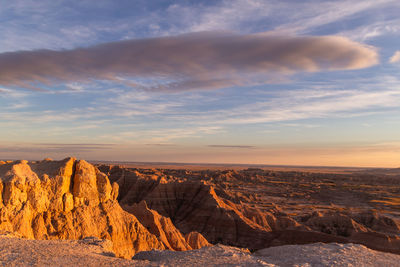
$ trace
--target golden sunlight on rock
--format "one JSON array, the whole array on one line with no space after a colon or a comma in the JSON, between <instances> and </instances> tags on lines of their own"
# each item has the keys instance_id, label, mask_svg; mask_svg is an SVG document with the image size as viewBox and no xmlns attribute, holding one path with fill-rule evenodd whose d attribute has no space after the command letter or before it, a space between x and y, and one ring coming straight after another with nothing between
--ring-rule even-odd
<instances>
[{"instance_id":1,"label":"golden sunlight on rock","mask_svg":"<svg viewBox=\"0 0 400 267\"><path fill-rule=\"evenodd\" d=\"M112 187L107 177L101 173L92 165L82 160L80 161L73 158L68 158L62 161L47 161L35 162L19 161L0 165L0 188L3 192L3 198L0 203L1 211L1 218L0 229L17 233L26 238L45 239L80 239L90 236L111 240L113 244L113 250L117 256L129 258L138 251L155 248L160 249L164 248L162 243L144 227L140 223L136 217L122 210L115 198L117 193L112 191L118 187Z\"/></svg>"}]
</instances>

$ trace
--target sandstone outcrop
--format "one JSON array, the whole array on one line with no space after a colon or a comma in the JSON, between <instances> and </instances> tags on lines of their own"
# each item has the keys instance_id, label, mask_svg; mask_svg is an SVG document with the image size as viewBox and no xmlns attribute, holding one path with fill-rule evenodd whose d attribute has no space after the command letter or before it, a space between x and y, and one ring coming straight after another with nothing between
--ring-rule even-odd
<instances>
[{"instance_id":1,"label":"sandstone outcrop","mask_svg":"<svg viewBox=\"0 0 400 267\"><path fill-rule=\"evenodd\" d=\"M116 199L118 195L118 184L111 185L106 175L102 173L92 165L82 160L78 161L73 158L68 158L62 161L56 161L46 160L38 162L19 161L0 164L0 230L8 231L17 233L24 237L34 239L80 239L91 236L112 241L114 251L117 256L129 258L137 251L154 249L152 248L163 249L164 245L139 222L136 217L122 210Z\"/></svg>"},{"instance_id":2,"label":"sandstone outcrop","mask_svg":"<svg viewBox=\"0 0 400 267\"><path fill-rule=\"evenodd\" d=\"M142 224L163 243L165 247L171 250L183 251L193 249L188 243L185 238L180 232L173 224L170 218L162 216L157 212L148 208L145 201L143 201L138 204L134 204L130 206L122 206L125 210L135 215Z\"/></svg>"},{"instance_id":3,"label":"sandstone outcrop","mask_svg":"<svg viewBox=\"0 0 400 267\"><path fill-rule=\"evenodd\" d=\"M186 233L185 238L186 242L190 245L192 249L199 249L203 247L210 246L212 245L199 233L197 232L191 232L187 234Z\"/></svg>"}]
</instances>

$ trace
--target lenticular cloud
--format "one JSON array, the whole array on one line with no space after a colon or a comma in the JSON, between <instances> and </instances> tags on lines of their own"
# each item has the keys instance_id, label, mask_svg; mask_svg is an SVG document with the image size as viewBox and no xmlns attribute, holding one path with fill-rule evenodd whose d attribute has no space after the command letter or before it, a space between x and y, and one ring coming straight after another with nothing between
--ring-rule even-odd
<instances>
[{"instance_id":1,"label":"lenticular cloud","mask_svg":"<svg viewBox=\"0 0 400 267\"><path fill-rule=\"evenodd\" d=\"M58 51L50 50L21 51L0 53L0 84L4 86L16 86L28 88L34 84L60 84L73 81L88 82L96 80L117 80L121 77L128 79L145 78L168 80L168 82L148 89L163 90L213 89L231 86L239 86L257 79L258 82L266 82L276 74L288 75L298 72L309 72L358 69L372 66L378 62L378 55L374 48L355 42L343 37L331 36L310 37L280 36L265 34L242 35L216 32L203 32L167 37L129 40L107 43L89 47Z\"/></svg>"}]
</instances>

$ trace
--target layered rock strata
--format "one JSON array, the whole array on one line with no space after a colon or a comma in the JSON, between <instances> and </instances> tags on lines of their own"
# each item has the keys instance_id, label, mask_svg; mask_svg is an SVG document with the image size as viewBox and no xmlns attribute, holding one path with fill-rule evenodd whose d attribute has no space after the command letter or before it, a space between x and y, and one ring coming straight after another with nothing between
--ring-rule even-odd
<instances>
[{"instance_id":1,"label":"layered rock strata","mask_svg":"<svg viewBox=\"0 0 400 267\"><path fill-rule=\"evenodd\" d=\"M188 233L192 231L196 231L204 235L207 240L213 243L221 243L250 248L260 248L269 238L269 234L264 228L245 217L237 208L237 207L228 201L222 199L217 196L212 186L197 182L191 182L173 182L159 185L144 198L150 208L156 210L161 214L170 218L175 225L184 233Z\"/></svg>"},{"instance_id":2,"label":"layered rock strata","mask_svg":"<svg viewBox=\"0 0 400 267\"><path fill-rule=\"evenodd\" d=\"M183 236L181 232L175 227L170 218L160 215L157 211L149 209L145 201L142 201L138 204L134 204L130 206L124 204L123 208L127 211L135 215L144 226L162 242L167 249L179 251L183 251L193 249L197 249L206 246L210 245L204 237L200 233L190 232L187 236Z\"/></svg>"}]
</instances>

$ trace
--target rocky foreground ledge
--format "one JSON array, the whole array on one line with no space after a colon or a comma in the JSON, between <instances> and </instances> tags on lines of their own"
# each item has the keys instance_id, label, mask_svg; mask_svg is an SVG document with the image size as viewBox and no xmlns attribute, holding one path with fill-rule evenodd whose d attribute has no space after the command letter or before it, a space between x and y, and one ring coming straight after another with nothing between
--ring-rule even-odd
<instances>
[{"instance_id":1,"label":"rocky foreground ledge","mask_svg":"<svg viewBox=\"0 0 400 267\"><path fill-rule=\"evenodd\" d=\"M145 250L158 249L186 250L192 248L188 242L195 248L210 244L200 235L195 233L187 236L188 240L165 218L153 212L143 210L142 215L143 225L136 217L122 209L117 201L118 187L117 183L110 184L108 177L86 161L73 158L68 158L61 161L46 160L34 162L23 161L0 162L0 231L7 231L29 239L47 240L62 239L82 239L86 237L95 237L112 241L112 250L116 257L131 258L136 252Z\"/></svg>"},{"instance_id":2,"label":"rocky foreground ledge","mask_svg":"<svg viewBox=\"0 0 400 267\"><path fill-rule=\"evenodd\" d=\"M298 266L334 266L338 267L345 266L397 266L400 261L400 255L380 252L369 249L362 245L352 244L339 244L335 243L325 244L320 243L305 245L290 245L268 248L250 254L247 250L221 245L217 245L200 249L184 251L157 250L140 252L134 256L132 260L110 257L108 248L109 242L92 238L87 238L83 240L29 240L8 236L0 235L0 266L83 266L87 267L94 266L190 266L198 267L209 266Z\"/></svg>"}]
</instances>

